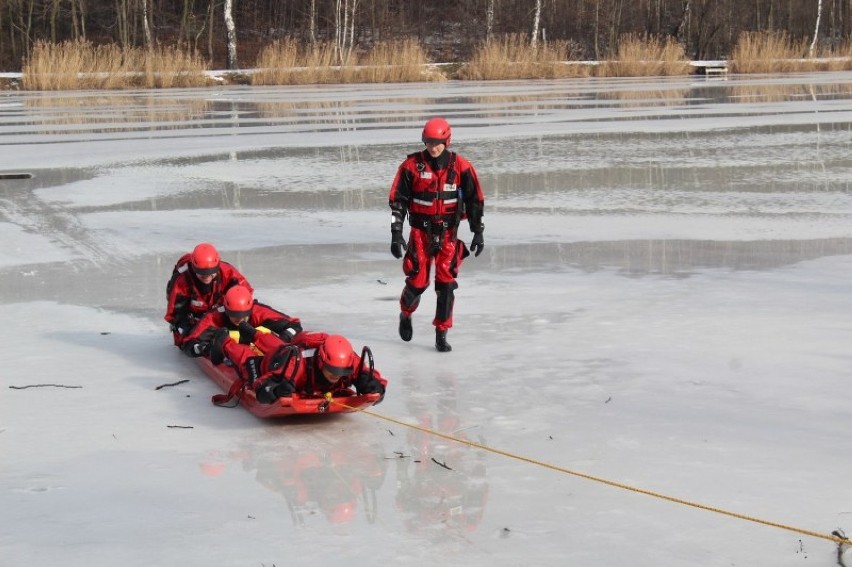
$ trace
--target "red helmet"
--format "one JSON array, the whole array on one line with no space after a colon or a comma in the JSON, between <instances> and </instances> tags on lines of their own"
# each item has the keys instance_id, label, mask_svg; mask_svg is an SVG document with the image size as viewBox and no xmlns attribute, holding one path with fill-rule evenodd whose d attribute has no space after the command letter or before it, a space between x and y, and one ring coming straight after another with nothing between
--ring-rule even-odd
<instances>
[{"instance_id":1,"label":"red helmet","mask_svg":"<svg viewBox=\"0 0 852 567\"><path fill-rule=\"evenodd\" d=\"M329 335L320 347L319 354L323 369L327 370L337 376L349 376L354 370L351 361L351 357L353 350L350 342L344 337L340 335Z\"/></svg>"},{"instance_id":2,"label":"red helmet","mask_svg":"<svg viewBox=\"0 0 852 567\"><path fill-rule=\"evenodd\" d=\"M241 285L235 285L226 292L224 298L224 307L227 315L234 319L238 319L246 317L251 314L252 308L254 302L252 292L247 288Z\"/></svg>"},{"instance_id":3,"label":"red helmet","mask_svg":"<svg viewBox=\"0 0 852 567\"><path fill-rule=\"evenodd\" d=\"M219 268L220 259L219 254L215 247L209 243L200 243L194 249L191 255L191 264L194 272L200 276L207 276L215 274Z\"/></svg>"},{"instance_id":4,"label":"red helmet","mask_svg":"<svg viewBox=\"0 0 852 567\"><path fill-rule=\"evenodd\" d=\"M442 118L432 118L425 123L422 134L422 141L425 143L444 143L447 147L450 143L451 137L451 128L448 122Z\"/></svg>"}]
</instances>

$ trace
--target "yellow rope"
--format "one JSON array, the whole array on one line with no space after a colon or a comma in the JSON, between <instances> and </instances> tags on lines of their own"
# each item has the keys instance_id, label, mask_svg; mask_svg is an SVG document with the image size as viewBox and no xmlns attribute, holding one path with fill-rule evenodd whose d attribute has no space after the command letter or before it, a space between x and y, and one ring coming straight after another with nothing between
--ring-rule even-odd
<instances>
[{"instance_id":1,"label":"yellow rope","mask_svg":"<svg viewBox=\"0 0 852 567\"><path fill-rule=\"evenodd\" d=\"M452 441L517 460L618 488L650 496L671 502L688 506L768 526L782 529L804 535L827 540L840 544L852 545L852 540L838 535L822 533L762 519L670 496L649 490L636 487L588 474L568 469L523 456L498 449L479 443L467 440L409 423L365 409L352 407L336 399L326 396L331 402L356 411L393 423Z\"/></svg>"}]
</instances>

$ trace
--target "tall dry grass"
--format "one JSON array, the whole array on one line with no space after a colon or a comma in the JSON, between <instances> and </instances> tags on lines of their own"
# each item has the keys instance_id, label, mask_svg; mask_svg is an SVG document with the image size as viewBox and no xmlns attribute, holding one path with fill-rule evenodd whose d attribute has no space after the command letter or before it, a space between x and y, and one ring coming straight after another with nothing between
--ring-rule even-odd
<instances>
[{"instance_id":1,"label":"tall dry grass","mask_svg":"<svg viewBox=\"0 0 852 567\"><path fill-rule=\"evenodd\" d=\"M147 88L168 88L202 86L209 84L210 80L205 73L208 69L208 65L198 54L176 48L159 47L149 50L134 49L139 59L137 65L143 68L144 77L141 85Z\"/></svg>"},{"instance_id":2,"label":"tall dry grass","mask_svg":"<svg viewBox=\"0 0 852 567\"><path fill-rule=\"evenodd\" d=\"M43 41L37 42L30 57L24 64L22 74L22 86L28 90L124 89L144 87L148 88L190 86L200 86L209 82L204 73L206 65L200 57L174 48L157 48L150 50L139 48L124 48L114 45L95 45L87 41L78 40L56 44Z\"/></svg>"},{"instance_id":3,"label":"tall dry grass","mask_svg":"<svg viewBox=\"0 0 852 567\"><path fill-rule=\"evenodd\" d=\"M459 78L470 80L488 80L579 77L590 75L587 66L569 64L569 51L567 42L543 42L533 47L526 35L512 34L493 39L482 44L476 48L470 61L459 70Z\"/></svg>"},{"instance_id":4,"label":"tall dry grass","mask_svg":"<svg viewBox=\"0 0 852 567\"><path fill-rule=\"evenodd\" d=\"M825 70L830 71L852 70L852 43L848 40L841 44L822 53L822 57L826 58L825 65Z\"/></svg>"},{"instance_id":5,"label":"tall dry grass","mask_svg":"<svg viewBox=\"0 0 852 567\"><path fill-rule=\"evenodd\" d=\"M358 68L348 69L352 74L353 79L359 82L381 83L386 82L414 82L426 80L445 80L444 76L426 68L428 61L425 54L418 41L411 39L402 41L390 42L384 42L377 44L369 51L358 59Z\"/></svg>"},{"instance_id":6,"label":"tall dry grass","mask_svg":"<svg viewBox=\"0 0 852 567\"><path fill-rule=\"evenodd\" d=\"M804 40L793 41L786 32L747 32L740 35L732 53L729 63L731 71L737 73L753 73L786 72L799 70L802 60L808 55L808 46Z\"/></svg>"},{"instance_id":7,"label":"tall dry grass","mask_svg":"<svg viewBox=\"0 0 852 567\"><path fill-rule=\"evenodd\" d=\"M598 76L617 77L663 76L679 76L691 74L693 69L682 45L671 38L646 37L635 34L626 34L620 38L613 58L596 66L594 74Z\"/></svg>"},{"instance_id":8,"label":"tall dry grass","mask_svg":"<svg viewBox=\"0 0 852 567\"><path fill-rule=\"evenodd\" d=\"M810 54L810 44L805 40L793 40L786 32L747 32L740 35L730 58L729 66L733 72L740 73L802 72L807 71L835 71L852 69L852 47L848 42L835 47L820 47L816 53Z\"/></svg>"},{"instance_id":9,"label":"tall dry grass","mask_svg":"<svg viewBox=\"0 0 852 567\"><path fill-rule=\"evenodd\" d=\"M312 46L300 44L293 40L278 42L266 47L260 54L256 63L257 70L251 74L250 81L252 85L311 84L362 82L367 83L410 82L429 80L445 80L444 76L428 70L428 61L419 43L414 39L379 43L363 54L355 54L343 65L338 64L339 59L334 44L329 42Z\"/></svg>"},{"instance_id":10,"label":"tall dry grass","mask_svg":"<svg viewBox=\"0 0 852 567\"><path fill-rule=\"evenodd\" d=\"M496 38L477 47L470 61L457 67L430 65L420 44L415 39L377 44L365 53L354 52L343 66L332 42L309 46L290 40L267 45L258 58L255 72L225 80L249 80L252 85L311 84L358 82L378 83L447 80L445 73L462 80L532 79L597 76L648 76L685 75L694 71L682 46L673 40L629 34L620 39L611 60L599 63L577 60L566 42L544 42L533 47L526 36L516 34ZM63 90L191 87L208 85L207 64L196 54L173 47L139 48L121 48L115 45L97 45L84 41L72 41L56 44L39 41L24 66L21 83L26 90ZM810 57L809 46L805 40L794 41L785 33L742 33L729 61L731 71L741 73L852 70L852 43L826 48Z\"/></svg>"}]
</instances>

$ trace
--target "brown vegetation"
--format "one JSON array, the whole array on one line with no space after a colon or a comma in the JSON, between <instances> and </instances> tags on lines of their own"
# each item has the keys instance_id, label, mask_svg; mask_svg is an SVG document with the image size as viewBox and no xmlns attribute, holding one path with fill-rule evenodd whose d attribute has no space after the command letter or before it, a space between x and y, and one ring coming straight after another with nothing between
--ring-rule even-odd
<instances>
[{"instance_id":1,"label":"brown vegetation","mask_svg":"<svg viewBox=\"0 0 852 567\"><path fill-rule=\"evenodd\" d=\"M198 57L176 48L159 48L148 50L137 48L121 48L115 45L95 45L90 42L77 40L54 44L46 42L37 42L31 57L25 64L22 76L23 88L30 90L57 90L147 88L167 88L181 86L199 86L208 83L209 79L204 75L205 65Z\"/></svg>"},{"instance_id":2,"label":"brown vegetation","mask_svg":"<svg viewBox=\"0 0 852 567\"><path fill-rule=\"evenodd\" d=\"M852 11L849 0L756 0L748 3L741 0L551 0L536 2L527 0L343 0L337 2L309 0L254 0L233 2L235 68L250 68L262 50L276 41L292 39L306 46L331 41L344 49L365 52L376 43L416 38L430 61L459 64L470 60L482 44L497 37L516 34L530 37L534 32L540 42L567 42L577 59L598 61L612 58L623 35L670 38L682 46L690 60L729 59L742 32L785 32L796 41L815 42L818 47L835 47L852 38ZM12 0L0 3L0 71L19 72L39 41L54 43L81 40L101 45L115 44L122 48L168 46L199 54L210 68L226 69L230 53L222 0Z\"/></svg>"},{"instance_id":3,"label":"brown vegetation","mask_svg":"<svg viewBox=\"0 0 852 567\"><path fill-rule=\"evenodd\" d=\"M377 43L365 53L352 52L342 58L338 45L327 42L311 46L292 40L276 42L261 51L252 70L229 76L232 82L246 82L255 85L438 81L450 79L477 80L555 78L595 76L673 76L689 74L693 70L682 46L670 38L643 37L630 33L622 37L612 59L597 64L577 60L565 42L539 42L535 46L524 36L513 34L482 43L474 52L471 61L454 69L430 64L420 44L413 40ZM38 42L24 67L22 87L29 90L153 88L200 86L210 84L211 79L201 58L191 52L174 48L120 48L114 45L95 45L85 40L59 43ZM809 46L784 34L745 33L737 44L730 64L733 71L743 73L836 70L852 68L852 50L847 44L834 50L823 50L818 57L808 57Z\"/></svg>"},{"instance_id":4,"label":"brown vegetation","mask_svg":"<svg viewBox=\"0 0 852 567\"><path fill-rule=\"evenodd\" d=\"M634 34L627 34L620 39L615 55L612 59L604 62L597 68L596 75L601 76L621 77L636 76L670 76L687 75L692 72L692 68L684 50L683 46L669 38L644 38Z\"/></svg>"},{"instance_id":5,"label":"brown vegetation","mask_svg":"<svg viewBox=\"0 0 852 567\"><path fill-rule=\"evenodd\" d=\"M808 42L793 39L785 32L770 33L764 32L746 32L740 36L731 56L730 65L731 71L738 73L801 72L808 71L827 71L852 69L852 53L848 42L836 48L822 49L811 58Z\"/></svg>"},{"instance_id":6,"label":"brown vegetation","mask_svg":"<svg viewBox=\"0 0 852 567\"><path fill-rule=\"evenodd\" d=\"M426 57L419 44L413 40L378 43L364 55L352 54L343 65L337 64L340 59L337 47L331 43L321 43L312 48L292 40L274 43L263 50L249 79L252 85L313 84L361 82L367 83L410 82L429 80L445 80L443 75L430 71Z\"/></svg>"},{"instance_id":7,"label":"brown vegetation","mask_svg":"<svg viewBox=\"0 0 852 567\"><path fill-rule=\"evenodd\" d=\"M512 34L481 44L475 51L470 62L462 66L458 75L459 79L480 80L554 78L588 76L590 71L588 66L569 64L572 58L568 52L567 43L563 41L546 43L542 42L536 46L531 45L529 39L519 34Z\"/></svg>"}]
</instances>

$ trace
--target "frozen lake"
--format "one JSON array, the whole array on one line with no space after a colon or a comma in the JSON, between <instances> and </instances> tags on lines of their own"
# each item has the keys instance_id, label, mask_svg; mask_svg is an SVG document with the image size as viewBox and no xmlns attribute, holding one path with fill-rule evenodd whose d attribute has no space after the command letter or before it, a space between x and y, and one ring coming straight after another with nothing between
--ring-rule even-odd
<instances>
[{"instance_id":1,"label":"frozen lake","mask_svg":"<svg viewBox=\"0 0 852 567\"><path fill-rule=\"evenodd\" d=\"M0 556L4 565L324 565L344 558L353 564L452 565L852 565L825 536L840 528L852 533L852 457L848 456L852 253L852 72L759 77L627 79L60 93L0 92L0 297L5 360L0 377ZM176 259L200 241L210 241L251 280L259 299L300 318L307 329L339 332L371 348L390 387L376 414L269 422L209 403L216 386L173 347L163 317L166 282ZM418 149L422 123L437 114L452 122L454 148L476 166L486 194L485 251L462 266L449 354L434 352L434 294L427 290L414 320L415 340L403 344L395 331L403 273L389 251L388 189L401 159ZM732 517L569 474L565 470L754 518ZM553 468L449 441L423 429L482 444Z\"/></svg>"}]
</instances>

